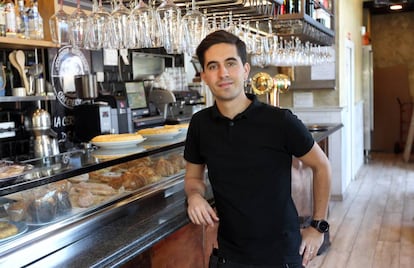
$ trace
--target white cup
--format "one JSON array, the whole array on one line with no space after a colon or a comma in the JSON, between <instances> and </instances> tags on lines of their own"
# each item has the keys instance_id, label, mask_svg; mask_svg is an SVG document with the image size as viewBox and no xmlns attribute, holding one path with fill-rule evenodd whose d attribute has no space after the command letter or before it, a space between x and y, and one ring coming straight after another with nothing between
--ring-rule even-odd
<instances>
[{"instance_id":1,"label":"white cup","mask_svg":"<svg viewBox=\"0 0 414 268\"><path fill-rule=\"evenodd\" d=\"M12 95L15 96L26 96L26 91L24 87L15 87L17 88L12 88Z\"/></svg>"}]
</instances>

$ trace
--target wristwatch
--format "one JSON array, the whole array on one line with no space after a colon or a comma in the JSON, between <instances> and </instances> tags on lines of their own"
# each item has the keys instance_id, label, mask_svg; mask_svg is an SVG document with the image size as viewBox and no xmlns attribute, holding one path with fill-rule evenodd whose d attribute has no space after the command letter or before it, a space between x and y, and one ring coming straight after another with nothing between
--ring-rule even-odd
<instances>
[{"instance_id":1,"label":"wristwatch","mask_svg":"<svg viewBox=\"0 0 414 268\"><path fill-rule=\"evenodd\" d=\"M312 220L310 225L321 233L325 233L329 231L329 223L325 220Z\"/></svg>"}]
</instances>

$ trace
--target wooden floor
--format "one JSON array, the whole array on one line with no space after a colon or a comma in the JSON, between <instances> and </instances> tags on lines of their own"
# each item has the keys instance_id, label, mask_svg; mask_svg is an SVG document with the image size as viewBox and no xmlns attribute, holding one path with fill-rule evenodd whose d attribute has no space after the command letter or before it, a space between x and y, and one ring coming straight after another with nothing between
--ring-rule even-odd
<instances>
[{"instance_id":1,"label":"wooden floor","mask_svg":"<svg viewBox=\"0 0 414 268\"><path fill-rule=\"evenodd\" d=\"M371 155L371 160L361 168L357 177L349 186L345 200L332 202L330 208L329 221L331 225L331 247L321 255L316 257L307 267L334 268L366 268L370 267L377 268L414 268L414 162L404 163L401 155L376 153Z\"/></svg>"}]
</instances>

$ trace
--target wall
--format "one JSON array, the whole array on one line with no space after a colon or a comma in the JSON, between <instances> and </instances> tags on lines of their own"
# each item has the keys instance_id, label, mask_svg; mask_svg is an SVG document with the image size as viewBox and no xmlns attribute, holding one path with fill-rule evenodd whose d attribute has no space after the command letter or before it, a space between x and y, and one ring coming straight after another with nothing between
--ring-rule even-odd
<instances>
[{"instance_id":1,"label":"wall","mask_svg":"<svg viewBox=\"0 0 414 268\"><path fill-rule=\"evenodd\" d=\"M397 101L397 97L404 103L410 102L410 95L414 97L414 55L413 51L414 37L414 12L407 12L403 13L380 15L371 15L371 39L373 51L374 65L374 117L373 150L391 152L393 151L398 152L397 144L402 148L405 144L400 142L405 140L406 132L402 132L403 137L400 137L400 127L409 124L400 118L400 106Z\"/></svg>"}]
</instances>

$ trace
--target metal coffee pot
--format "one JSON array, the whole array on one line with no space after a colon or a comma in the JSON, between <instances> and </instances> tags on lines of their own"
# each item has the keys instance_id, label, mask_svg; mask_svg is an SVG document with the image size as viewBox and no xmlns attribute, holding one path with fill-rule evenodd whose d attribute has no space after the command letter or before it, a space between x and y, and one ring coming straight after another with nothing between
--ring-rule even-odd
<instances>
[{"instance_id":1,"label":"metal coffee pot","mask_svg":"<svg viewBox=\"0 0 414 268\"><path fill-rule=\"evenodd\" d=\"M37 109L32 116L32 129L35 135L34 149L35 157L40 158L55 155L60 153L57 139L57 135L51 128L51 123L50 114L46 111L42 109Z\"/></svg>"}]
</instances>

